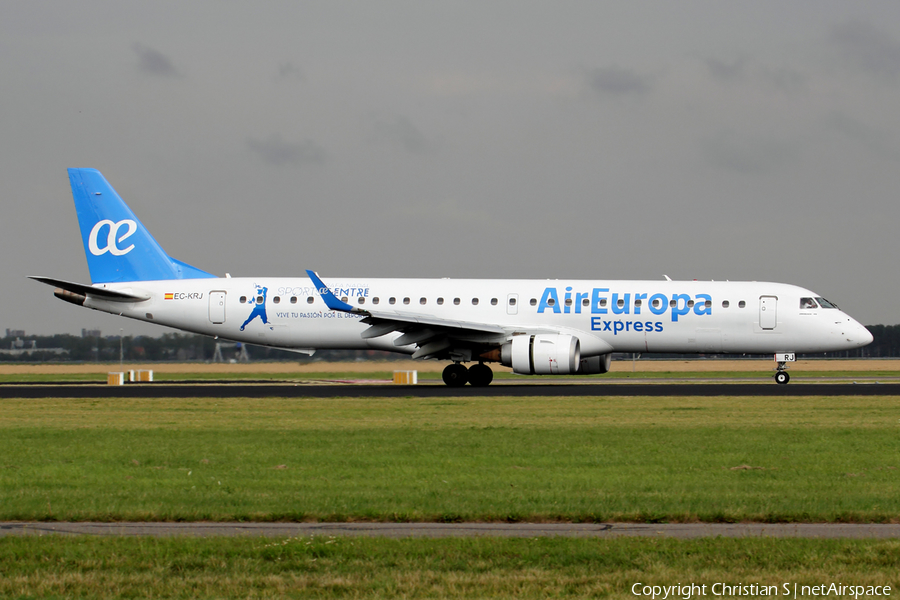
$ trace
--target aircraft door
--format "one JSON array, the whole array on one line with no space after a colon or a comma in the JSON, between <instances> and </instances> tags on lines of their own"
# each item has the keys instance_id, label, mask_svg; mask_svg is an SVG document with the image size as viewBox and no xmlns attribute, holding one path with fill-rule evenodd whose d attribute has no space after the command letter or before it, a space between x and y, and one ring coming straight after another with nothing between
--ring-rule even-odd
<instances>
[{"instance_id":1,"label":"aircraft door","mask_svg":"<svg viewBox=\"0 0 900 600\"><path fill-rule=\"evenodd\" d=\"M762 330L775 330L777 323L777 297L773 296L761 296L759 306L759 325Z\"/></svg>"},{"instance_id":2,"label":"aircraft door","mask_svg":"<svg viewBox=\"0 0 900 600\"><path fill-rule=\"evenodd\" d=\"M211 291L209 294L209 320L214 324L223 324L225 321L225 306L226 292L222 291Z\"/></svg>"},{"instance_id":3,"label":"aircraft door","mask_svg":"<svg viewBox=\"0 0 900 600\"><path fill-rule=\"evenodd\" d=\"M517 315L518 309L518 294L508 294L507 307L507 313L510 315Z\"/></svg>"}]
</instances>

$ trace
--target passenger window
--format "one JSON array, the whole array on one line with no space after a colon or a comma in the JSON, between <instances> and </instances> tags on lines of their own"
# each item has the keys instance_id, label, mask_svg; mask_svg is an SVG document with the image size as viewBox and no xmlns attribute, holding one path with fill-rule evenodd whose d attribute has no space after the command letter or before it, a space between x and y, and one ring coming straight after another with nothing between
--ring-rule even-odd
<instances>
[{"instance_id":1,"label":"passenger window","mask_svg":"<svg viewBox=\"0 0 900 600\"><path fill-rule=\"evenodd\" d=\"M552 298L549 298L547 301L547 305L549 306L553 306L556 304L556 300Z\"/></svg>"},{"instance_id":2,"label":"passenger window","mask_svg":"<svg viewBox=\"0 0 900 600\"><path fill-rule=\"evenodd\" d=\"M491 301L491 305L497 305L498 303L498 299L496 298L492 298Z\"/></svg>"},{"instance_id":3,"label":"passenger window","mask_svg":"<svg viewBox=\"0 0 900 600\"><path fill-rule=\"evenodd\" d=\"M677 302L675 299L671 299L673 300L670 300L669 306L674 308L675 307L677 306Z\"/></svg>"},{"instance_id":4,"label":"passenger window","mask_svg":"<svg viewBox=\"0 0 900 600\"><path fill-rule=\"evenodd\" d=\"M261 304L264 303L264 298L261 294L260 296L257 296L256 300L257 304Z\"/></svg>"},{"instance_id":5,"label":"passenger window","mask_svg":"<svg viewBox=\"0 0 900 600\"><path fill-rule=\"evenodd\" d=\"M815 309L819 307L812 298L805 297L800 299L800 309Z\"/></svg>"},{"instance_id":6,"label":"passenger window","mask_svg":"<svg viewBox=\"0 0 900 600\"><path fill-rule=\"evenodd\" d=\"M724 300L722 303L722 306L723 308L727 308L731 305L730 304L728 300Z\"/></svg>"},{"instance_id":7,"label":"passenger window","mask_svg":"<svg viewBox=\"0 0 900 600\"><path fill-rule=\"evenodd\" d=\"M389 299L389 303L390 305L394 305L396 302L396 298L394 297L390 297Z\"/></svg>"},{"instance_id":8,"label":"passenger window","mask_svg":"<svg viewBox=\"0 0 900 600\"><path fill-rule=\"evenodd\" d=\"M379 301L379 297L373 297L372 302L375 305L379 304L380 300Z\"/></svg>"},{"instance_id":9,"label":"passenger window","mask_svg":"<svg viewBox=\"0 0 900 600\"><path fill-rule=\"evenodd\" d=\"M473 298L472 301L472 305L478 305L479 301L479 299L477 298Z\"/></svg>"},{"instance_id":10,"label":"passenger window","mask_svg":"<svg viewBox=\"0 0 900 600\"><path fill-rule=\"evenodd\" d=\"M315 300L315 297L313 296L309 296L307 299L307 303L309 304L313 304Z\"/></svg>"},{"instance_id":11,"label":"passenger window","mask_svg":"<svg viewBox=\"0 0 900 600\"><path fill-rule=\"evenodd\" d=\"M617 300L617 306L620 308L624 307L624 299L621 299L621 298Z\"/></svg>"},{"instance_id":12,"label":"passenger window","mask_svg":"<svg viewBox=\"0 0 900 600\"><path fill-rule=\"evenodd\" d=\"M740 302L739 300L738 307L741 308L745 308L746 304L746 302L742 300Z\"/></svg>"},{"instance_id":13,"label":"passenger window","mask_svg":"<svg viewBox=\"0 0 900 600\"><path fill-rule=\"evenodd\" d=\"M509 305L511 306L515 306L516 304L516 298L514 297L510 297L509 300Z\"/></svg>"},{"instance_id":14,"label":"passenger window","mask_svg":"<svg viewBox=\"0 0 900 600\"><path fill-rule=\"evenodd\" d=\"M410 304L410 299L409 297L405 297L403 300L403 304L406 305Z\"/></svg>"},{"instance_id":15,"label":"passenger window","mask_svg":"<svg viewBox=\"0 0 900 600\"><path fill-rule=\"evenodd\" d=\"M241 296L239 300L240 303L246 303L247 299L247 297L245 296Z\"/></svg>"},{"instance_id":16,"label":"passenger window","mask_svg":"<svg viewBox=\"0 0 900 600\"><path fill-rule=\"evenodd\" d=\"M454 298L453 303L455 305L459 305L460 303L460 298Z\"/></svg>"},{"instance_id":17,"label":"passenger window","mask_svg":"<svg viewBox=\"0 0 900 600\"><path fill-rule=\"evenodd\" d=\"M589 299L585 298L582 301L582 306L586 306L585 307L589 306L590 303Z\"/></svg>"},{"instance_id":18,"label":"passenger window","mask_svg":"<svg viewBox=\"0 0 900 600\"><path fill-rule=\"evenodd\" d=\"M279 296L275 296L273 299L273 301L275 304L279 304L280 302L280 298Z\"/></svg>"},{"instance_id":19,"label":"passenger window","mask_svg":"<svg viewBox=\"0 0 900 600\"><path fill-rule=\"evenodd\" d=\"M565 299L564 304L565 302L565 306L569 307L572 306L572 302L573 303L571 298L567 299Z\"/></svg>"},{"instance_id":20,"label":"passenger window","mask_svg":"<svg viewBox=\"0 0 900 600\"><path fill-rule=\"evenodd\" d=\"M530 300L530 305L532 306L536 306L537 304L537 299L533 298L531 299Z\"/></svg>"},{"instance_id":21,"label":"passenger window","mask_svg":"<svg viewBox=\"0 0 900 600\"><path fill-rule=\"evenodd\" d=\"M657 298L656 298L651 303L654 308L659 308L661 304L661 300Z\"/></svg>"},{"instance_id":22,"label":"passenger window","mask_svg":"<svg viewBox=\"0 0 900 600\"><path fill-rule=\"evenodd\" d=\"M348 298L346 297L342 297L341 300L342 302L346 303L348 302Z\"/></svg>"},{"instance_id":23,"label":"passenger window","mask_svg":"<svg viewBox=\"0 0 900 600\"><path fill-rule=\"evenodd\" d=\"M358 304L362 305L363 304L365 303L365 297L361 296L359 297L358 298Z\"/></svg>"},{"instance_id":24,"label":"passenger window","mask_svg":"<svg viewBox=\"0 0 900 600\"><path fill-rule=\"evenodd\" d=\"M292 304L296 304L297 302L297 298L296 296L292 296L290 300L291 305Z\"/></svg>"},{"instance_id":25,"label":"passenger window","mask_svg":"<svg viewBox=\"0 0 900 600\"><path fill-rule=\"evenodd\" d=\"M427 301L426 298L422 297L421 299L420 297L420 303L421 305L425 305Z\"/></svg>"},{"instance_id":26,"label":"passenger window","mask_svg":"<svg viewBox=\"0 0 900 600\"><path fill-rule=\"evenodd\" d=\"M636 299L634 304L636 308L637 307L641 307L642 305L642 300L640 299ZM587 302L585 299L585 304L586 306Z\"/></svg>"},{"instance_id":27,"label":"passenger window","mask_svg":"<svg viewBox=\"0 0 900 600\"><path fill-rule=\"evenodd\" d=\"M687 303L687 307L692 309L695 303L693 300L689 300Z\"/></svg>"},{"instance_id":28,"label":"passenger window","mask_svg":"<svg viewBox=\"0 0 900 600\"><path fill-rule=\"evenodd\" d=\"M444 301L444 299L440 297L436 301L438 305L443 305Z\"/></svg>"},{"instance_id":29,"label":"passenger window","mask_svg":"<svg viewBox=\"0 0 900 600\"><path fill-rule=\"evenodd\" d=\"M712 302L711 300L707 300L706 302L705 300L704 307L707 308L711 308L712 306Z\"/></svg>"},{"instance_id":30,"label":"passenger window","mask_svg":"<svg viewBox=\"0 0 900 600\"><path fill-rule=\"evenodd\" d=\"M603 307L607 306L607 299L604 298L600 300L600 306Z\"/></svg>"}]
</instances>

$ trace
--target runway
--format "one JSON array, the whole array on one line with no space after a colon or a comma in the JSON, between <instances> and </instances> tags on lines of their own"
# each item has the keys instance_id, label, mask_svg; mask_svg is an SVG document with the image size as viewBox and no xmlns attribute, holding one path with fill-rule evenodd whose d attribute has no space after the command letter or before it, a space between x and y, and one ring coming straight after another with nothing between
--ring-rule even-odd
<instances>
[{"instance_id":1,"label":"runway","mask_svg":"<svg viewBox=\"0 0 900 600\"><path fill-rule=\"evenodd\" d=\"M78 523L0 522L0 536L93 535L97 536L150 537L186 536L191 537L235 536L282 537L287 538L317 536L412 538L487 537L525 538L540 537L612 538L627 537L661 537L681 539L712 537L745 538L750 537L851 539L900 538L900 524L810 524L712 523L662 524L607 523L587 524L556 523L546 524L514 523L207 523L162 523L140 522L106 523L86 522Z\"/></svg>"},{"instance_id":2,"label":"runway","mask_svg":"<svg viewBox=\"0 0 900 600\"><path fill-rule=\"evenodd\" d=\"M321 383L307 383L255 384L222 382L197 384L178 383L131 384L122 386L57 384L0 385L0 398L254 398L277 397L316 398L388 398L407 397L430 398L485 397L503 397L650 396L684 396L725 397L748 396L770 397L777 396L900 396L900 383L792 383L780 386L773 382L755 383L622 383L618 382L600 383L495 383L487 387L473 387L451 388L439 383L414 385L327 382Z\"/></svg>"}]
</instances>

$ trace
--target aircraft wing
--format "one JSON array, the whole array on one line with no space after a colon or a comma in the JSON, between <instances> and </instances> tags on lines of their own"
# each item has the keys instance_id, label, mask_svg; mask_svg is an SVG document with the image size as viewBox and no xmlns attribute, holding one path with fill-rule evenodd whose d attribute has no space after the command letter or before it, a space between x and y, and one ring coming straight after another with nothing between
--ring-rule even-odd
<instances>
[{"instance_id":1,"label":"aircraft wing","mask_svg":"<svg viewBox=\"0 0 900 600\"><path fill-rule=\"evenodd\" d=\"M29 278L54 287L76 294L83 296L91 295L99 299L115 302L140 302L150 298L146 295L139 295L78 283L46 277L36 276L29 276Z\"/></svg>"},{"instance_id":2,"label":"aircraft wing","mask_svg":"<svg viewBox=\"0 0 900 600\"><path fill-rule=\"evenodd\" d=\"M365 309L354 307L338 299L318 276L314 271L307 270L308 275L328 308L339 311L363 316L362 322L371 326L360 335L364 339L376 338L397 331L404 333L393 342L397 346L416 344L420 347L412 356L416 358L428 357L451 347L456 342L484 343L504 340L512 331L493 324L443 319L429 315Z\"/></svg>"}]
</instances>

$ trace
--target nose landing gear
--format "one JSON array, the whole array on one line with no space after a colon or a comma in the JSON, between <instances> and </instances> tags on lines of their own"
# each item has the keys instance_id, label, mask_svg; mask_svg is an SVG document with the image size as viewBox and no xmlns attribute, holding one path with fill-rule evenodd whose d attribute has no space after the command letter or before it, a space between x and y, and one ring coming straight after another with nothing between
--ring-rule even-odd
<instances>
[{"instance_id":1,"label":"nose landing gear","mask_svg":"<svg viewBox=\"0 0 900 600\"><path fill-rule=\"evenodd\" d=\"M784 385L790 381L790 377L786 370L786 363L795 361L796 357L794 353L783 352L783 353L775 353L776 371L774 377L777 384Z\"/></svg>"},{"instance_id":2,"label":"nose landing gear","mask_svg":"<svg viewBox=\"0 0 900 600\"><path fill-rule=\"evenodd\" d=\"M442 377L445 384L450 387L462 387L468 382L474 387L483 387L487 386L492 382L493 376L493 372L487 365L480 363L473 365L467 369L462 363L454 363L449 365L443 370Z\"/></svg>"},{"instance_id":3,"label":"nose landing gear","mask_svg":"<svg viewBox=\"0 0 900 600\"><path fill-rule=\"evenodd\" d=\"M775 379L776 383L784 385L788 383L790 379L789 374L784 370L784 363L779 363L778 369L775 374Z\"/></svg>"}]
</instances>

